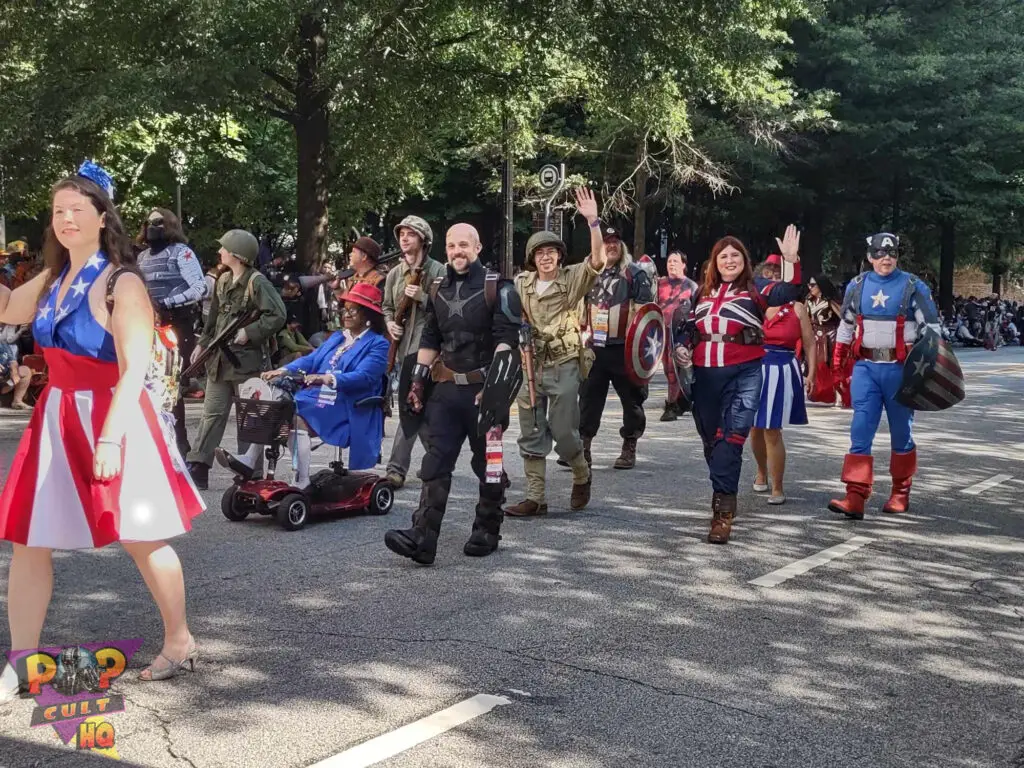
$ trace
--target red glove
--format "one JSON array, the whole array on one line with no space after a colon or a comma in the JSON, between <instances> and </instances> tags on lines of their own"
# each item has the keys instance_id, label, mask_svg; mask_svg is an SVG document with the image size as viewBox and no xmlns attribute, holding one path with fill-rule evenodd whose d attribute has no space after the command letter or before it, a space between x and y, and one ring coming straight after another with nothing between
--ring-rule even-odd
<instances>
[{"instance_id":1,"label":"red glove","mask_svg":"<svg viewBox=\"0 0 1024 768\"><path fill-rule=\"evenodd\" d=\"M414 413L420 413L424 406L424 395L425 385L423 380L413 380L410 385L410 390L407 399L410 409Z\"/></svg>"},{"instance_id":2,"label":"red glove","mask_svg":"<svg viewBox=\"0 0 1024 768\"><path fill-rule=\"evenodd\" d=\"M832 365L832 371L841 372L848 376L847 367L852 368L851 351L851 345L837 342L834 346Z\"/></svg>"}]
</instances>

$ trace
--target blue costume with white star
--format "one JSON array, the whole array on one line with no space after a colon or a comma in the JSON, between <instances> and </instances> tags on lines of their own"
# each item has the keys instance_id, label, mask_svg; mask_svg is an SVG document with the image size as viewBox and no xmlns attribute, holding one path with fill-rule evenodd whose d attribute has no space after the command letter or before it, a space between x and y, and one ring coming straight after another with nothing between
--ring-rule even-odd
<instances>
[{"instance_id":1,"label":"blue costume with white star","mask_svg":"<svg viewBox=\"0 0 1024 768\"><path fill-rule=\"evenodd\" d=\"M109 263L104 253L100 252L91 257L79 273L59 308L55 306L59 290L69 269L67 264L51 287L49 293L39 308L32 329L34 338L40 346L62 349L75 355L93 357L106 362L117 362L117 357L113 336L97 322L89 309L87 297L89 289Z\"/></svg>"},{"instance_id":2,"label":"blue costume with white star","mask_svg":"<svg viewBox=\"0 0 1024 768\"><path fill-rule=\"evenodd\" d=\"M892 451L903 455L915 449L912 433L913 411L895 400L903 377L903 361L925 324L939 332L938 314L927 285L913 275L897 269L887 276L882 276L873 271L864 273L853 280L846 291L837 338L837 344L852 345L855 362L851 386L854 415L851 427L851 454L869 456L884 406L889 425Z\"/></svg>"}]
</instances>

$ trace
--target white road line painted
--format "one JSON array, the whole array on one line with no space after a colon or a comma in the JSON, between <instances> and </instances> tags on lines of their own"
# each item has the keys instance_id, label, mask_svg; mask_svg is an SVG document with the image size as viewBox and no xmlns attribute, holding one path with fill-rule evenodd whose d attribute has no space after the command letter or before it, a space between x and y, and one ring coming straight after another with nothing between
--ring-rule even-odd
<instances>
[{"instance_id":1,"label":"white road line painted","mask_svg":"<svg viewBox=\"0 0 1024 768\"><path fill-rule=\"evenodd\" d=\"M977 495L1013 478L1013 476L1008 474L999 474L962 490L961 493L968 495Z\"/></svg>"},{"instance_id":2,"label":"white road line painted","mask_svg":"<svg viewBox=\"0 0 1024 768\"><path fill-rule=\"evenodd\" d=\"M805 573L816 567L848 554L875 540L874 539L860 536L855 536L844 543L824 550L813 555L795 562L748 582L753 585L765 587L774 587L794 577Z\"/></svg>"},{"instance_id":3,"label":"white road line painted","mask_svg":"<svg viewBox=\"0 0 1024 768\"><path fill-rule=\"evenodd\" d=\"M507 697L485 694L478 694L448 708L391 732L384 734L315 764L309 768L365 768L381 762L491 711L496 707L513 703Z\"/></svg>"}]
</instances>

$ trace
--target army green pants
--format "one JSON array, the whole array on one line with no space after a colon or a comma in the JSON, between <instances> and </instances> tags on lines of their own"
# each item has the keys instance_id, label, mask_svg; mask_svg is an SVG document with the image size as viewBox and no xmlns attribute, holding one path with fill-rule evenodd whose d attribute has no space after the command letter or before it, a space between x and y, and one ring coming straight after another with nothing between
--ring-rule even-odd
<instances>
[{"instance_id":1,"label":"army green pants","mask_svg":"<svg viewBox=\"0 0 1024 768\"><path fill-rule=\"evenodd\" d=\"M524 460L527 483L527 497L538 503L544 502L546 458L553 446L559 458L572 466L574 483L583 484L590 480L590 471L583 454L583 445L579 432L580 415L579 402L580 373L578 360L576 358L554 366L546 366L535 373L536 413L531 409L528 384L524 381L517 398L521 435L518 441L520 453Z\"/></svg>"},{"instance_id":2,"label":"army green pants","mask_svg":"<svg viewBox=\"0 0 1024 768\"><path fill-rule=\"evenodd\" d=\"M204 409L194 447L187 457L187 461L213 466L214 458L214 450L221 445L235 397L242 380L224 381L207 378L205 388ZM248 443L238 442L238 455L244 454L250 448ZM262 473L262 452L256 466L257 474Z\"/></svg>"}]
</instances>

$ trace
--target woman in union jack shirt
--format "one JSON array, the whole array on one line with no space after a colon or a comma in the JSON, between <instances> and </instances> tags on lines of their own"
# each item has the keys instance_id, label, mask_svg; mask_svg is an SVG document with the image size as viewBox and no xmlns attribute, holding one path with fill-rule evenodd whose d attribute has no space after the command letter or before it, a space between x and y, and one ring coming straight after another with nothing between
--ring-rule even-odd
<instances>
[{"instance_id":1,"label":"woman in union jack shirt","mask_svg":"<svg viewBox=\"0 0 1024 768\"><path fill-rule=\"evenodd\" d=\"M724 237L714 245L700 291L685 327L675 334L675 354L681 365L694 365L693 406L694 421L701 438L713 488L711 529L708 538L709 543L723 544L728 542L735 513L743 450L758 408L762 386L763 326L765 311L769 306L781 306L800 298L799 233L795 225L789 225L782 240L776 239L784 260L794 265L793 282L785 283L754 276L752 262L746 247L735 237Z\"/></svg>"}]
</instances>

